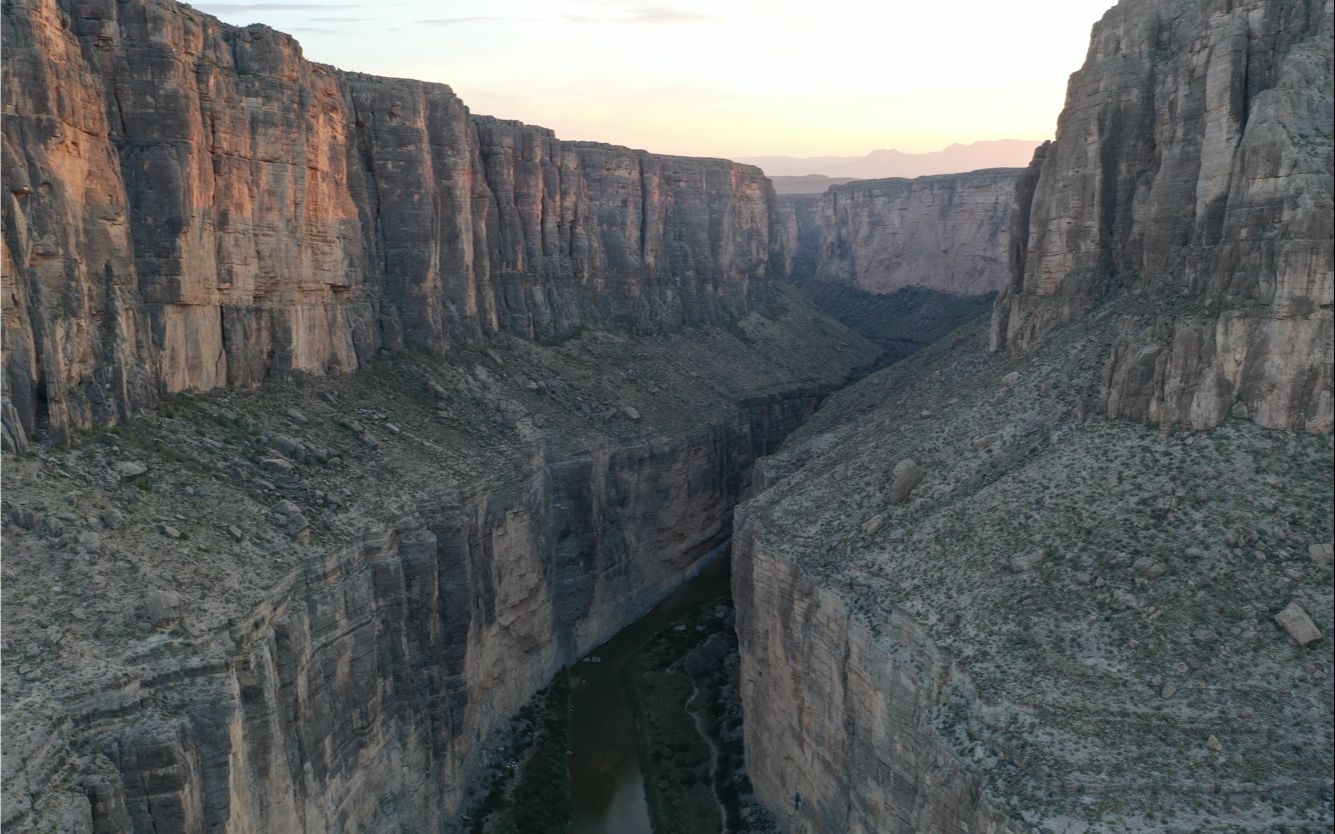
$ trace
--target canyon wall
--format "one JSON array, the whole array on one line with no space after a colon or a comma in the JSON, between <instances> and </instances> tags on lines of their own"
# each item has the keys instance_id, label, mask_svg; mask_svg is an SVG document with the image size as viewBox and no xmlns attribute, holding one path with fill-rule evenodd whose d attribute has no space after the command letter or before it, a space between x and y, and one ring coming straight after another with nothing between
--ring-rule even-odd
<instances>
[{"instance_id":1,"label":"canyon wall","mask_svg":"<svg viewBox=\"0 0 1335 834\"><path fill-rule=\"evenodd\" d=\"M833 186L814 201L791 198L800 233L807 222L815 227L806 237L815 239L813 281L850 286L873 293L890 293L908 286L923 286L957 295L981 295L997 291L1005 281L1008 223L1018 169L993 169L908 179L868 180Z\"/></svg>"},{"instance_id":2,"label":"canyon wall","mask_svg":"<svg viewBox=\"0 0 1335 834\"><path fill-rule=\"evenodd\" d=\"M697 438L613 450L538 465L527 477L500 489L483 488L454 506L428 507L307 569L240 627L221 670L173 676L170 683L136 681L123 725L99 728L99 740L111 739L115 777L100 784L91 807L93 831L306 832L428 830L458 809L489 732L514 713L562 666L573 662L666 594L723 534L752 453L749 421L742 420ZM161 720L146 716L145 702L170 692L192 705L185 719Z\"/></svg>"},{"instance_id":3,"label":"canyon wall","mask_svg":"<svg viewBox=\"0 0 1335 834\"><path fill-rule=\"evenodd\" d=\"M955 674L952 662L911 618L898 613L875 627L834 590L806 574L800 564L766 548L739 510L733 553L733 587L742 657L748 773L760 799L792 834L915 834L926 831L1007 834L1020 831L985 803L979 777L963 769L956 754L938 737L931 720Z\"/></svg>"},{"instance_id":4,"label":"canyon wall","mask_svg":"<svg viewBox=\"0 0 1335 834\"><path fill-rule=\"evenodd\" d=\"M344 380L311 381L254 392L255 426L235 410L248 400L222 392L176 401L171 418L150 414L119 431L80 438L71 448L7 458L5 520L6 743L4 826L9 829L127 834L142 831L303 832L432 830L464 807L479 769L496 763L491 734L563 665L570 663L649 608L729 537L732 507L749 488L752 464L808 418L840 378L803 384L781 376L735 402L734 414L689 431L664 418L674 404L696 417L715 392L740 390L725 372L747 348L707 343L696 354L617 343L587 359L598 380L643 375L651 393L636 399L644 415L601 414L601 422L645 424L638 441L580 443L585 451L554 451L572 443L555 430L567 403L547 404L571 372L530 387L534 353L588 354L586 341L514 354L513 342L463 374L465 390L416 374L361 373L347 382L376 388L377 398L338 387ZM516 419L514 402L473 421L464 391L480 385L541 400ZM798 356L875 352L835 328L835 337L784 345ZM493 424L551 425L518 463ZM640 350L690 370L667 378L637 356L618 366L616 355ZM107 479L108 467L130 455L146 460L150 475ZM490 475L455 487L459 453L474 456ZM236 582L268 591L253 605L239 605ZM432 417L426 390L455 413ZM458 434L430 425L467 418ZM840 365L827 356L808 360L811 368ZM387 521L377 499L397 510ZM768 332L793 334L789 321Z\"/></svg>"},{"instance_id":5,"label":"canyon wall","mask_svg":"<svg viewBox=\"0 0 1335 834\"><path fill-rule=\"evenodd\" d=\"M784 250L771 187L758 169L724 161L662 156L602 144L560 141L547 129L472 115L447 86L349 73L306 61L293 38L260 25L237 29L169 0L17 0L4 8L3 237L6 443L17 447L34 431L62 438L73 428L116 423L164 393L245 386L299 372L340 373L363 367L380 348L420 347L438 350L507 333L533 339L558 338L589 324L624 323L653 329L720 320L744 313L771 275L771 255Z\"/></svg>"},{"instance_id":6,"label":"canyon wall","mask_svg":"<svg viewBox=\"0 0 1335 834\"><path fill-rule=\"evenodd\" d=\"M1077 319L1108 299L1131 312L1104 369L1104 402L1110 414L1203 428L1216 425L1232 410L1267 426L1326 430L1332 426L1332 189L1332 4L1328 2L1123 0L1096 25L1085 65L1071 78L1055 141L1038 153L1016 196L1008 282L994 310L993 349L1028 351L1056 326Z\"/></svg>"}]
</instances>

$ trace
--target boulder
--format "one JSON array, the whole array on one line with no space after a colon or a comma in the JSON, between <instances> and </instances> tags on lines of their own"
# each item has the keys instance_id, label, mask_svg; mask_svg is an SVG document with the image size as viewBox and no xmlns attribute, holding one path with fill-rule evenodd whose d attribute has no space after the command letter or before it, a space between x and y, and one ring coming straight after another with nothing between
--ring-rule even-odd
<instances>
[{"instance_id":1,"label":"boulder","mask_svg":"<svg viewBox=\"0 0 1335 834\"><path fill-rule=\"evenodd\" d=\"M278 502L271 507L271 511L284 516L288 516L300 513L300 508L292 501L284 499Z\"/></svg>"},{"instance_id":2,"label":"boulder","mask_svg":"<svg viewBox=\"0 0 1335 834\"><path fill-rule=\"evenodd\" d=\"M1275 622L1283 628L1295 642L1301 645L1306 645L1318 641L1323 637L1322 633L1312 620L1306 610L1296 601L1292 601L1282 610L1274 616Z\"/></svg>"},{"instance_id":3,"label":"boulder","mask_svg":"<svg viewBox=\"0 0 1335 834\"><path fill-rule=\"evenodd\" d=\"M275 455L261 460L261 465L266 469L272 472L282 473L286 474L295 471L295 464L289 460L279 455Z\"/></svg>"},{"instance_id":4,"label":"boulder","mask_svg":"<svg viewBox=\"0 0 1335 834\"><path fill-rule=\"evenodd\" d=\"M149 471L149 467L145 464L139 461L123 461L114 465L113 470L120 480L127 481L133 480L141 477Z\"/></svg>"},{"instance_id":5,"label":"boulder","mask_svg":"<svg viewBox=\"0 0 1335 834\"><path fill-rule=\"evenodd\" d=\"M269 436L267 439L270 445L276 450L286 456L291 457L299 457L306 452L305 444L300 440L289 435L276 433Z\"/></svg>"},{"instance_id":6,"label":"boulder","mask_svg":"<svg viewBox=\"0 0 1335 834\"><path fill-rule=\"evenodd\" d=\"M861 528L863 537L871 537L884 527L885 519L884 514L879 514L874 516L864 523Z\"/></svg>"},{"instance_id":7,"label":"boulder","mask_svg":"<svg viewBox=\"0 0 1335 834\"><path fill-rule=\"evenodd\" d=\"M1027 572L1037 565L1044 559L1044 555L1042 551L1035 550L1024 553L1013 555L1009 561L1009 566L1012 571L1018 573Z\"/></svg>"},{"instance_id":8,"label":"boulder","mask_svg":"<svg viewBox=\"0 0 1335 834\"><path fill-rule=\"evenodd\" d=\"M177 592L168 590L155 590L150 592L144 603L145 613L150 623L157 628L167 628L179 621L182 602L181 596Z\"/></svg>"},{"instance_id":9,"label":"boulder","mask_svg":"<svg viewBox=\"0 0 1335 834\"><path fill-rule=\"evenodd\" d=\"M906 458L900 461L893 469L890 490L890 504L897 504L902 503L908 499L911 493L925 475L924 471L914 460Z\"/></svg>"}]
</instances>

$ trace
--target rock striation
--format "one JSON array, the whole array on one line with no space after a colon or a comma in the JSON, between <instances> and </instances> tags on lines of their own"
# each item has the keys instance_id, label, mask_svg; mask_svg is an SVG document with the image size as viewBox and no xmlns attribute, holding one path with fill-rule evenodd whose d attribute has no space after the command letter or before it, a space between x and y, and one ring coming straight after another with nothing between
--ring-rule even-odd
<instances>
[{"instance_id":1,"label":"rock striation","mask_svg":"<svg viewBox=\"0 0 1335 834\"><path fill-rule=\"evenodd\" d=\"M378 349L412 347L443 350L508 334L534 339L556 339L586 326L620 322L656 329L737 317L765 290L773 252L783 252L772 187L757 168L716 160L661 156L609 145L562 141L543 128L474 115L445 85L348 73L306 61L293 38L262 26L234 28L171 0L17 0L4 8L3 230L5 430L6 446L18 448L34 432L63 438L73 428L116 423L165 393L249 386L300 371L338 374L366 366Z\"/></svg>"},{"instance_id":2,"label":"rock striation","mask_svg":"<svg viewBox=\"0 0 1335 834\"><path fill-rule=\"evenodd\" d=\"M1332 5L1328 2L1163 2L1123 0L1096 25L1085 65L1072 76L1054 142L1039 150L1020 183L1013 212L1009 279L994 312L992 346L997 350L1029 351L1057 326L1073 321L1112 298L1129 313L1103 372L1103 401L1110 414L1199 427L1215 427L1234 408L1265 426L1326 430L1332 426L1332 170Z\"/></svg>"},{"instance_id":3,"label":"rock striation","mask_svg":"<svg viewBox=\"0 0 1335 834\"><path fill-rule=\"evenodd\" d=\"M811 199L791 198L800 234L806 221L815 225L807 237L815 239L813 281L849 286L875 293L889 293L910 286L922 286L958 295L981 295L997 291L1005 283L1008 219L1019 169L990 169L963 173L905 179L866 180L830 187L808 208Z\"/></svg>"}]
</instances>

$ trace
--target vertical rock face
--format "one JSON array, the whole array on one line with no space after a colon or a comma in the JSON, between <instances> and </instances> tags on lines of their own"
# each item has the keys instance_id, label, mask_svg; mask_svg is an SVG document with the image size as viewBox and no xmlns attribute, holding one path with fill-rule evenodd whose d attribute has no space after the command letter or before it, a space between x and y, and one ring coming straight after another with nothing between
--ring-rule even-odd
<instances>
[{"instance_id":1,"label":"vertical rock face","mask_svg":"<svg viewBox=\"0 0 1335 834\"><path fill-rule=\"evenodd\" d=\"M959 295L979 295L997 291L1005 282L1008 221L1018 170L992 169L966 173L905 179L869 180L834 186L821 195L809 215L816 228L814 281L845 285L871 292L889 293L915 284ZM796 206L801 231L804 206Z\"/></svg>"},{"instance_id":2,"label":"vertical rock face","mask_svg":"<svg viewBox=\"0 0 1335 834\"><path fill-rule=\"evenodd\" d=\"M444 506L424 505L389 527L368 532L361 543L333 551L276 592L217 641L219 654L181 665L161 664L119 687L90 696L73 719L77 725L104 716L87 745L105 750L104 776L90 792L87 830L104 834L155 831L300 832L434 830L459 808L490 731L512 714L563 665L571 663L661 597L722 535L753 452L749 423L741 419L689 440L623 448L568 460L540 461L526 477L505 487L478 489L468 500ZM31 819L20 816L20 802L11 821L19 825L49 818L39 805ZM157 701L184 705L168 714L150 707ZM51 788L40 796L49 800L62 795Z\"/></svg>"},{"instance_id":3,"label":"vertical rock face","mask_svg":"<svg viewBox=\"0 0 1335 834\"><path fill-rule=\"evenodd\" d=\"M1055 142L1040 152L1017 193L1009 281L994 310L993 349L1027 350L1053 328L1116 296L1121 306L1145 308L1127 321L1103 374L1108 413L1199 427L1216 426L1237 402L1261 425L1326 430L1332 425L1332 22L1331 2L1162 2L1123 0L1096 25L1085 66L1072 77Z\"/></svg>"},{"instance_id":4,"label":"vertical rock face","mask_svg":"<svg viewBox=\"0 0 1335 834\"><path fill-rule=\"evenodd\" d=\"M20 0L5 6L3 159L4 362L6 390L21 429L63 435L71 428L112 423L166 392L245 386L300 370L334 374L356 369L381 347L443 348L505 332L539 340L568 333L582 325L621 322L657 327L712 321L741 312L763 287L786 244L775 217L773 190L758 169L722 161L660 156L613 146L562 142L546 129L472 115L447 86L342 72L306 61L292 38L261 26L238 29L168 0Z\"/></svg>"},{"instance_id":5,"label":"vertical rock face","mask_svg":"<svg viewBox=\"0 0 1335 834\"><path fill-rule=\"evenodd\" d=\"M836 591L805 575L802 566L766 549L741 518L734 542L733 584L744 669L742 699L746 709L748 769L759 796L791 833L898 834L938 831L1004 834L1021 830L986 805L977 775L968 773L932 727L932 715L945 701L944 693L954 674L952 662L911 618L899 615L874 630Z\"/></svg>"}]
</instances>

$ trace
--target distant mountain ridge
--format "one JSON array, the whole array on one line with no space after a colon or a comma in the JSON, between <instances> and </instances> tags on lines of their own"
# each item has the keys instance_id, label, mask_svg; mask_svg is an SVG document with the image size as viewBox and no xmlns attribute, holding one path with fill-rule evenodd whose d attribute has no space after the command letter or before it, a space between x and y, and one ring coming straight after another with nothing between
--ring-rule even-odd
<instances>
[{"instance_id":1,"label":"distant mountain ridge","mask_svg":"<svg viewBox=\"0 0 1335 834\"><path fill-rule=\"evenodd\" d=\"M736 162L758 166L770 177L818 175L859 179L870 179L894 177L909 177L962 172L987 168L1027 166L1040 142L1036 140L1001 139L962 144L956 143L940 151L921 153L908 153L892 149L875 150L864 156L829 156L811 157L767 156L736 158Z\"/></svg>"},{"instance_id":2,"label":"distant mountain ridge","mask_svg":"<svg viewBox=\"0 0 1335 834\"><path fill-rule=\"evenodd\" d=\"M841 185L857 181L857 178L847 177L831 177L818 174L799 176L771 176L770 178L778 195L800 194L818 194L824 192L834 185Z\"/></svg>"}]
</instances>

